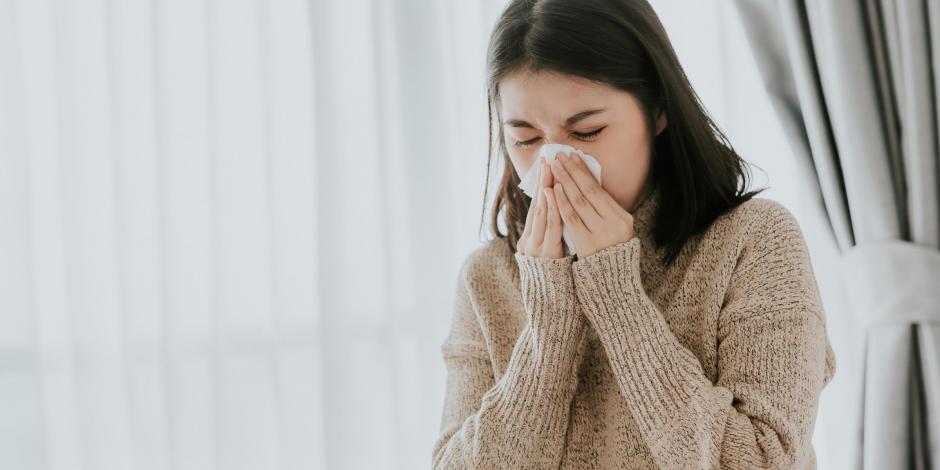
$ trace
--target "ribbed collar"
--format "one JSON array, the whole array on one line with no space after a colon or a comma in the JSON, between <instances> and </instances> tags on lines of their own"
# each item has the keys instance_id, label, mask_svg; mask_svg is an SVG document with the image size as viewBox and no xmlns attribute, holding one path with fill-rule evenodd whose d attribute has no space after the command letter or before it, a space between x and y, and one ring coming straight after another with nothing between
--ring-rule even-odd
<instances>
[{"instance_id":1,"label":"ribbed collar","mask_svg":"<svg viewBox=\"0 0 940 470\"><path fill-rule=\"evenodd\" d=\"M646 194L631 214L634 219L634 226L636 234L642 238L645 243L648 239L648 235L652 229L653 218L660 203L661 190L658 184L649 188Z\"/></svg>"}]
</instances>

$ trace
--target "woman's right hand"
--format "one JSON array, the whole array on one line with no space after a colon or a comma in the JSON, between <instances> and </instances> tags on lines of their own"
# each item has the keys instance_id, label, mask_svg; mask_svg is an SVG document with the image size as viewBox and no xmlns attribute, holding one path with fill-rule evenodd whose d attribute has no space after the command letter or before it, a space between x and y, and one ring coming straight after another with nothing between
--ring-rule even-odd
<instances>
[{"instance_id":1,"label":"woman's right hand","mask_svg":"<svg viewBox=\"0 0 940 470\"><path fill-rule=\"evenodd\" d=\"M523 255L547 258L563 258L562 233L562 221L552 189L554 183L552 172L543 158L539 157L537 163L541 167L537 197L535 201L530 201L524 230L517 244L516 251Z\"/></svg>"}]
</instances>

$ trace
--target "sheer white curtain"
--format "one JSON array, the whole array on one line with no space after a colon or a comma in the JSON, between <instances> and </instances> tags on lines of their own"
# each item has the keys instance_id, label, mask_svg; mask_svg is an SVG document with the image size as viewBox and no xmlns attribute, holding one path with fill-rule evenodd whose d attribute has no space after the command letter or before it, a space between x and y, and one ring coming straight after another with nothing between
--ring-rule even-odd
<instances>
[{"instance_id":1,"label":"sheer white curtain","mask_svg":"<svg viewBox=\"0 0 940 470\"><path fill-rule=\"evenodd\" d=\"M483 58L490 28L505 1L369 0L0 0L0 469L426 469L439 424L445 375L439 349L451 316L458 264L477 243L485 173L486 125ZM732 10L716 0L697 2L654 1L699 92L742 150L780 180L770 182L780 199L794 202L783 140L778 137L755 70L736 32Z\"/></svg>"},{"instance_id":2,"label":"sheer white curtain","mask_svg":"<svg viewBox=\"0 0 940 470\"><path fill-rule=\"evenodd\" d=\"M439 415L441 367L437 348L444 335L459 258L476 244L483 183L486 118L482 80L485 38L498 4L468 2L325 0L0 0L0 325L0 469L115 469L420 468L427 465Z\"/></svg>"}]
</instances>

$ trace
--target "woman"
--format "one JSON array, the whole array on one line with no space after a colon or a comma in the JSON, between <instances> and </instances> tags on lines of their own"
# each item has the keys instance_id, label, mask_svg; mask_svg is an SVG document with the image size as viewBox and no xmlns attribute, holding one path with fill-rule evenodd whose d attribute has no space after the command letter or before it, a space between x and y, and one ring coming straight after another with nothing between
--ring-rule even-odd
<instances>
[{"instance_id":1,"label":"woman","mask_svg":"<svg viewBox=\"0 0 940 470\"><path fill-rule=\"evenodd\" d=\"M812 469L817 465L811 441L819 395L835 372L835 359L827 338L825 318L805 240L794 216L781 204L746 191L746 165L705 112L687 80L659 20L645 0L526 0L510 2L493 31L488 55L490 116L496 109L499 152L506 162L490 225L495 238L469 255L461 269L450 332L442 347L448 378L440 435L433 448L433 468L524 468ZM603 170L599 184L580 159L559 157L543 169L539 193L533 202L519 190L520 176L545 160L535 159L539 146L550 143L567 144L597 158ZM569 228L577 254L564 254L562 228ZM499 231L499 216L508 230Z\"/></svg>"}]
</instances>

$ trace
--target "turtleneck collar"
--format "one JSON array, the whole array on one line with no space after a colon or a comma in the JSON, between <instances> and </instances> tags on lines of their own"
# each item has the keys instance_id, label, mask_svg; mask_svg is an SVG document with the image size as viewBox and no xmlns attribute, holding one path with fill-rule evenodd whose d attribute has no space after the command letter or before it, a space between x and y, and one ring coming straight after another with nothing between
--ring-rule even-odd
<instances>
[{"instance_id":1,"label":"turtleneck collar","mask_svg":"<svg viewBox=\"0 0 940 470\"><path fill-rule=\"evenodd\" d=\"M660 201L661 190L657 184L649 188L638 204L631 213L634 220L634 228L637 236L646 238L652 229L653 218L659 205Z\"/></svg>"}]
</instances>

